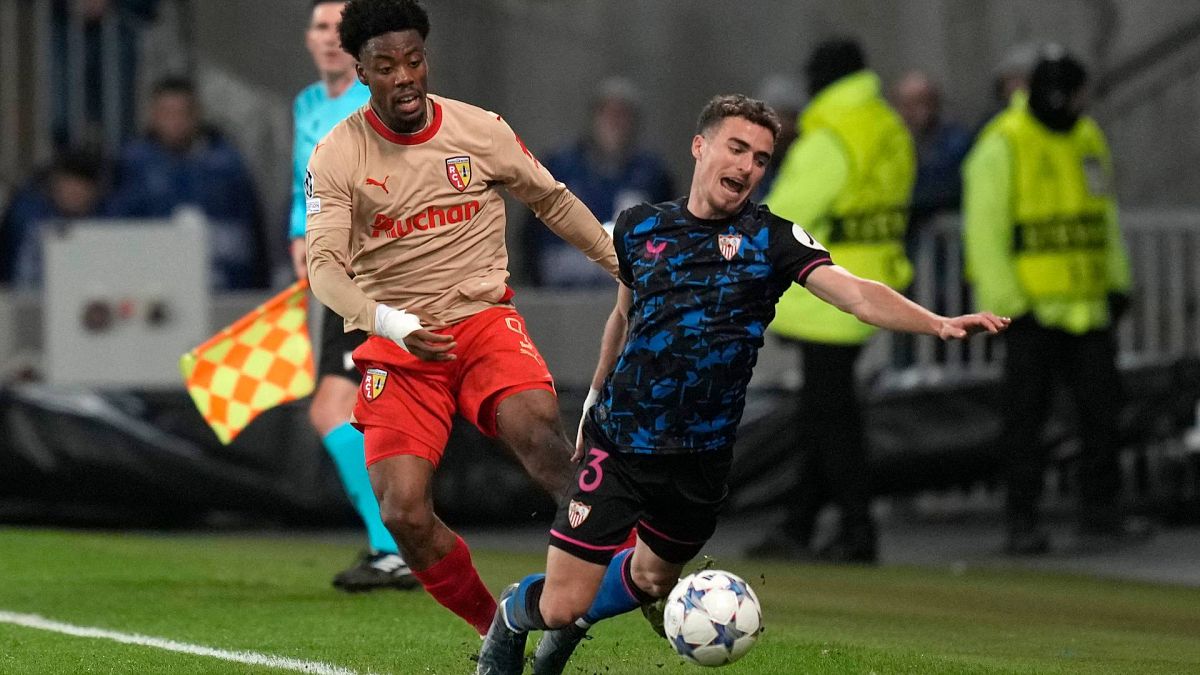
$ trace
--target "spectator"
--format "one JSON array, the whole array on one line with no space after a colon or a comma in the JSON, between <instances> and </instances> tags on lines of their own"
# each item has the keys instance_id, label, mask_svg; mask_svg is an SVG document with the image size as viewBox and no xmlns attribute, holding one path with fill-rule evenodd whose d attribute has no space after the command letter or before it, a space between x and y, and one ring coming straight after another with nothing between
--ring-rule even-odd
<instances>
[{"instance_id":1,"label":"spectator","mask_svg":"<svg viewBox=\"0 0 1200 675\"><path fill-rule=\"evenodd\" d=\"M140 218L169 218L178 207L189 205L199 208L209 220L211 283L214 290L265 288L268 276L259 202L244 160L234 146L216 131L201 124L193 83L185 79L167 78L154 87L150 105L147 134L122 150L117 172L117 182L113 202L113 215Z\"/></svg>"},{"instance_id":2,"label":"spectator","mask_svg":"<svg viewBox=\"0 0 1200 675\"><path fill-rule=\"evenodd\" d=\"M1050 551L1051 541L1038 518L1048 449L1040 437L1058 381L1069 386L1078 416L1081 445L1078 470L1080 506L1078 520L1081 538L1095 544L1119 543L1142 534L1125 519L1120 504L1121 470L1117 422L1121 406L1121 382L1116 365L1114 327L1127 303L1131 280L1128 257L1118 225L1110 153L1102 130L1085 114L1087 74L1081 63L1058 48L1048 48L1031 73L1028 95L1014 94L1008 108L985 127L964 166L964 247L969 279L973 283L978 306L1014 318L1007 334L1002 406L1006 488L1007 552L1014 555L1037 555Z\"/></svg>"},{"instance_id":3,"label":"spectator","mask_svg":"<svg viewBox=\"0 0 1200 675\"><path fill-rule=\"evenodd\" d=\"M69 150L61 153L49 168L33 178L15 194L0 224L0 283L26 288L39 286L42 278L41 229L45 222L56 219L69 219L102 216L107 210L105 191L107 187L101 158L93 153L77 150Z\"/></svg>"},{"instance_id":4,"label":"spectator","mask_svg":"<svg viewBox=\"0 0 1200 675\"><path fill-rule=\"evenodd\" d=\"M642 202L657 203L674 197L672 180L662 159L639 147L640 96L630 81L619 76L603 80L597 90L591 106L590 126L584 138L544 159L545 167L587 206L601 222L610 222L619 211ZM559 287L612 286L611 277L547 228L538 224L531 216L524 230L526 263L534 285Z\"/></svg>"},{"instance_id":5,"label":"spectator","mask_svg":"<svg viewBox=\"0 0 1200 675\"><path fill-rule=\"evenodd\" d=\"M882 99L878 75L868 69L860 46L854 40L836 39L817 45L805 67L811 99L801 118L799 139L791 146L766 203L776 215L792 221L827 246L832 258L852 273L902 290L909 284L913 271L902 246L915 171L913 143L898 114ZM870 512L871 495L866 472L866 443L854 369L860 352L876 329L829 305L802 287L794 286L782 296L770 330L796 348L803 368L803 388L795 415L800 463L799 473L788 497L788 516L783 526L747 553L755 557L816 558L825 561L871 563L877 560L876 532ZM826 546L810 551L817 516L827 502L837 504L841 517L839 534Z\"/></svg>"},{"instance_id":6,"label":"spectator","mask_svg":"<svg viewBox=\"0 0 1200 675\"><path fill-rule=\"evenodd\" d=\"M1033 43L1021 43L1010 48L992 72L992 83L991 98L987 110L976 128L977 135L986 123L1007 108L1015 92L1027 90L1030 75L1039 55L1039 46Z\"/></svg>"},{"instance_id":7,"label":"spectator","mask_svg":"<svg viewBox=\"0 0 1200 675\"><path fill-rule=\"evenodd\" d=\"M135 115L134 104L137 81L140 33L144 25L156 17L159 0L53 0L51 7L53 45L52 82L73 82L72 66L81 70L82 89L66 86L55 87L54 134L58 146L93 144L101 139L106 106L117 106L119 135L114 141L125 141L133 131ZM69 117L74 106L79 106L83 124L80 135L73 134ZM106 89L114 80L117 84L115 90ZM81 31L73 34L73 24Z\"/></svg>"},{"instance_id":8,"label":"spectator","mask_svg":"<svg viewBox=\"0 0 1200 675\"><path fill-rule=\"evenodd\" d=\"M961 200L961 186L960 165L970 147L972 135L964 126L942 119L941 93L937 85L922 71L910 71L893 88L893 103L913 138L917 155L917 171L912 200L909 236L929 218L942 210L958 210Z\"/></svg>"},{"instance_id":9,"label":"spectator","mask_svg":"<svg viewBox=\"0 0 1200 675\"><path fill-rule=\"evenodd\" d=\"M785 155L797 137L800 113L804 105L804 98L801 86L792 76L780 73L776 73L766 76L759 86L756 97L772 108L780 120L781 128L777 138L773 155L762 180L752 197L754 201L761 202L769 192L776 177Z\"/></svg>"}]
</instances>

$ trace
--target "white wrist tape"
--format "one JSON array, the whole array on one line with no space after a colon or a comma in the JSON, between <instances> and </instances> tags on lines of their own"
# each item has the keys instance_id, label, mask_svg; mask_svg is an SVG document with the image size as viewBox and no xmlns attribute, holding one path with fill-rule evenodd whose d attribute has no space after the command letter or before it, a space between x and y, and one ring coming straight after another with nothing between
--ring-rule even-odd
<instances>
[{"instance_id":1,"label":"white wrist tape","mask_svg":"<svg viewBox=\"0 0 1200 675\"><path fill-rule=\"evenodd\" d=\"M396 309L380 303L376 308L375 319L375 334L390 339L407 351L408 347L403 340L411 333L422 328L420 321L417 317L401 309Z\"/></svg>"},{"instance_id":2,"label":"white wrist tape","mask_svg":"<svg viewBox=\"0 0 1200 675\"><path fill-rule=\"evenodd\" d=\"M596 403L600 394L600 390L595 388L591 388L586 397L583 406L583 412L586 416L587 411Z\"/></svg>"}]
</instances>

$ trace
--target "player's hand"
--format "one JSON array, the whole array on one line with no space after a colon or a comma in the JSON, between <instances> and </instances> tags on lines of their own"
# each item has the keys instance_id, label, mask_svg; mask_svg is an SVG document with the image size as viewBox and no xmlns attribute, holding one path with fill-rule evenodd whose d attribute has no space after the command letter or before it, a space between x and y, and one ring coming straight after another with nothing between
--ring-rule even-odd
<instances>
[{"instance_id":1,"label":"player's hand","mask_svg":"<svg viewBox=\"0 0 1200 675\"><path fill-rule=\"evenodd\" d=\"M938 337L944 341L955 339L964 339L974 334L985 332L996 334L1007 328L1011 322L1010 318L997 316L989 312L980 312L982 313L969 314L951 318L942 322L938 330Z\"/></svg>"},{"instance_id":2,"label":"player's hand","mask_svg":"<svg viewBox=\"0 0 1200 675\"><path fill-rule=\"evenodd\" d=\"M427 361L449 361L457 358L451 352L457 345L453 336L438 334L424 328L418 318L402 309L397 309L381 303L376 306L374 331L376 335L390 339L404 349L420 359Z\"/></svg>"},{"instance_id":3,"label":"player's hand","mask_svg":"<svg viewBox=\"0 0 1200 675\"><path fill-rule=\"evenodd\" d=\"M304 238L296 238L291 240L289 250L294 272L298 280L305 280L308 276L308 271L306 261L306 243Z\"/></svg>"},{"instance_id":4,"label":"player's hand","mask_svg":"<svg viewBox=\"0 0 1200 675\"><path fill-rule=\"evenodd\" d=\"M419 358L426 361L450 361L456 359L456 355L450 352L458 346L453 336L440 334L424 329L419 329L409 334L403 341L408 351Z\"/></svg>"}]
</instances>

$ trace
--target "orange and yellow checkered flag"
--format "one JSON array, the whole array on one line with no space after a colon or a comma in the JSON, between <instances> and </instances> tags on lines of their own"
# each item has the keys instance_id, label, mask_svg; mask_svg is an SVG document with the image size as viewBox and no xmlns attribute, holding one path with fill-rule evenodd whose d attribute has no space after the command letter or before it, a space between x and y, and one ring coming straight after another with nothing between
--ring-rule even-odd
<instances>
[{"instance_id":1,"label":"orange and yellow checkered flag","mask_svg":"<svg viewBox=\"0 0 1200 675\"><path fill-rule=\"evenodd\" d=\"M275 406L308 395L315 388L312 349L307 326L308 281L301 279L182 357L180 365L186 386L199 411L223 443L228 444L260 413Z\"/></svg>"}]
</instances>

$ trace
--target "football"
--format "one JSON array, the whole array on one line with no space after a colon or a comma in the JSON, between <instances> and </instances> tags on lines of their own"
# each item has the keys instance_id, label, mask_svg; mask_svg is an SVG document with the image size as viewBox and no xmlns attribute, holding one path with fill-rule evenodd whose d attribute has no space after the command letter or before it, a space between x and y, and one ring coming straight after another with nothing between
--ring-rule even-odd
<instances>
[{"instance_id":1,"label":"football","mask_svg":"<svg viewBox=\"0 0 1200 675\"><path fill-rule=\"evenodd\" d=\"M762 630L761 611L759 602L754 592L744 580L729 572L718 570L705 570L683 577L668 596L664 611L664 627L666 638L676 652L686 660L699 665L712 667L719 666L738 660L753 646Z\"/></svg>"}]
</instances>

